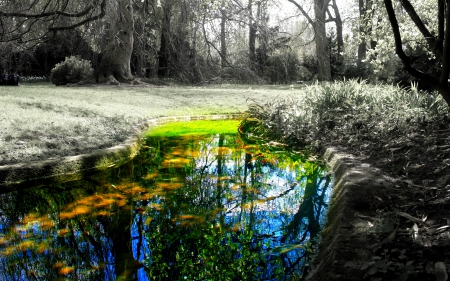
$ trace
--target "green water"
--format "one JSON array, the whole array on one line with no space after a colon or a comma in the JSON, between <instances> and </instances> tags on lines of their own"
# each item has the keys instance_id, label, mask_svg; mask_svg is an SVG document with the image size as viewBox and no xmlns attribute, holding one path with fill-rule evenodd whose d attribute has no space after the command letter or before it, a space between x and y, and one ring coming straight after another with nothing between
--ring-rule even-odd
<instances>
[{"instance_id":1,"label":"green water","mask_svg":"<svg viewBox=\"0 0 450 281\"><path fill-rule=\"evenodd\" d=\"M305 274L324 221L332 181L322 165L314 162L303 162L303 155L289 153L275 146L246 145L236 135L214 134L210 135L163 138L149 138L139 156L123 166L79 181L0 194L0 280L285 280Z\"/></svg>"}]
</instances>

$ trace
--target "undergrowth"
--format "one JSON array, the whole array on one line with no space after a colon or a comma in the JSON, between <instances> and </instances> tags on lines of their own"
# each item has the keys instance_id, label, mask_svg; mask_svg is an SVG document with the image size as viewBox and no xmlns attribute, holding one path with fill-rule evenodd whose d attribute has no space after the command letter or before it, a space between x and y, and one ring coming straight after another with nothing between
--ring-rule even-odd
<instances>
[{"instance_id":1,"label":"undergrowth","mask_svg":"<svg viewBox=\"0 0 450 281\"><path fill-rule=\"evenodd\" d=\"M291 145L319 148L322 141L343 143L349 145L382 138L400 132L406 134L419 128L438 129L449 121L447 105L438 93L427 93L418 91L414 86L407 90L399 87L384 85L372 85L353 80L330 83L315 84L301 88L295 97L271 99L263 103L257 102L250 104L244 124L250 134L264 135L270 138L279 140Z\"/></svg>"}]
</instances>

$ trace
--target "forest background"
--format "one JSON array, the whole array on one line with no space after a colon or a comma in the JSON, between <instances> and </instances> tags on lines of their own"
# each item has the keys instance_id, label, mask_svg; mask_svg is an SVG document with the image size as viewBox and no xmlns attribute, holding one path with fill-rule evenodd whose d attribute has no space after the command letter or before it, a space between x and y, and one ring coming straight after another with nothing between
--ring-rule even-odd
<instances>
[{"instance_id":1,"label":"forest background","mask_svg":"<svg viewBox=\"0 0 450 281\"><path fill-rule=\"evenodd\" d=\"M393 3L387 0L341 0L170 0L122 0L70 1L66 0L24 1L5 1L0 1L0 69L2 73L17 73L24 77L37 76L50 80L52 69L66 58L72 56L89 61L95 71L87 69L83 79L90 75L90 82L131 82L136 76L150 79L157 78L193 84L209 83L288 84L311 80L325 81L357 78L376 83L382 82L409 86L412 81L419 83L420 88L430 90L435 84L430 77L440 77L442 73L449 71L442 67L443 56L436 55L423 31L405 5L410 4L424 27L443 47L444 27L447 6L444 1L401 1ZM413 68L429 75L428 79L419 79L406 70L403 59L396 55L396 42L387 8L389 3L396 13L397 27L401 35L401 45Z\"/></svg>"}]
</instances>

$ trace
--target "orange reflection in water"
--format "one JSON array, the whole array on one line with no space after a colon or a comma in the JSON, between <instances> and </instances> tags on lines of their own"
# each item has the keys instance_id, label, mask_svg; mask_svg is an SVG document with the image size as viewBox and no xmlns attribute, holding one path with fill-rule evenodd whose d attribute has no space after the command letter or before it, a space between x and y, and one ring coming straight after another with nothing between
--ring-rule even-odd
<instances>
[{"instance_id":1,"label":"orange reflection in water","mask_svg":"<svg viewBox=\"0 0 450 281\"><path fill-rule=\"evenodd\" d=\"M162 165L163 168L182 168L187 165L191 163L191 160L186 158L174 158L172 159L167 159L163 161L161 165Z\"/></svg>"},{"instance_id":2,"label":"orange reflection in water","mask_svg":"<svg viewBox=\"0 0 450 281\"><path fill-rule=\"evenodd\" d=\"M183 183L165 182L160 182L156 184L157 187L163 189L164 191L168 191L177 189L183 187L184 185Z\"/></svg>"}]
</instances>

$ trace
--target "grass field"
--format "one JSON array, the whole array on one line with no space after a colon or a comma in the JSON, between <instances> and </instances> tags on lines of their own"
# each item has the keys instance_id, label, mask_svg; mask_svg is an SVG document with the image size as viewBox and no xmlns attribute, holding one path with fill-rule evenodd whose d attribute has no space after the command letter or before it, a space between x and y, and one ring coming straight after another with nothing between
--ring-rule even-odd
<instances>
[{"instance_id":1,"label":"grass field","mask_svg":"<svg viewBox=\"0 0 450 281\"><path fill-rule=\"evenodd\" d=\"M129 131L134 124L153 117L235 113L245 112L250 99L262 102L280 96L290 96L296 93L290 85L272 86L223 85L203 87L120 87L111 86L93 87L57 87L51 84L41 83L25 83L18 87L0 87L0 165L23 162L84 153L98 149L112 146L121 142L129 136Z\"/></svg>"}]
</instances>

